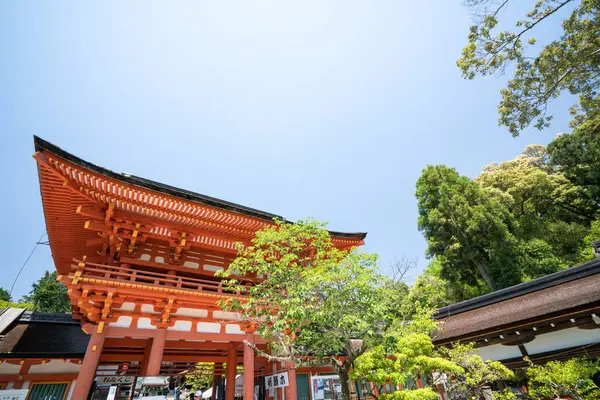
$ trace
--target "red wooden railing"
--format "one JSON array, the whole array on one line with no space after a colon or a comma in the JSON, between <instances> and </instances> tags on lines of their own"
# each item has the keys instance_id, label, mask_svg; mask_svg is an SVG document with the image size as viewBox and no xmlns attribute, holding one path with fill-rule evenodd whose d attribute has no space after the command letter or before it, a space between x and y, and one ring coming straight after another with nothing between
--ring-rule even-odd
<instances>
[{"instance_id":1,"label":"red wooden railing","mask_svg":"<svg viewBox=\"0 0 600 400\"><path fill-rule=\"evenodd\" d=\"M114 266L98 264L74 259L75 264L72 265L73 272L81 271L79 278L100 278L107 281L111 281L120 282L124 281L151 286L174 288L195 291L207 292L226 295L232 295L233 293L223 289L221 282L207 280L180 276L163 273L140 270L125 266Z\"/></svg>"}]
</instances>

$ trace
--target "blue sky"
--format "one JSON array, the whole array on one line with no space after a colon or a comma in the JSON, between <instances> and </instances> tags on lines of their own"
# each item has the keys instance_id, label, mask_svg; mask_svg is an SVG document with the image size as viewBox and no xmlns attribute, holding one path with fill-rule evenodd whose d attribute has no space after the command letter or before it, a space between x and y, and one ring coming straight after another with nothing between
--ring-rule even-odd
<instances>
[{"instance_id":1,"label":"blue sky","mask_svg":"<svg viewBox=\"0 0 600 400\"><path fill-rule=\"evenodd\" d=\"M3 188L0 205L3 227L0 231L3 260L0 286L9 288L18 270L45 227L33 154L32 134L39 136L91 162L285 216L293 220L311 216L340 231L368 231L366 250L379 253L383 269L399 256L419 257L419 268L426 266L425 242L417 227L415 183L425 164L447 164L470 176L477 175L482 165L515 157L528 143L547 143L560 131L567 131L567 101L558 101L555 125L543 132L527 131L517 140L497 124L496 107L503 78L464 81L454 63L466 41L470 17L459 1L275 1L173 2L0 2L0 171ZM38 248L15 287L14 297L19 298L53 264L48 246Z\"/></svg>"}]
</instances>

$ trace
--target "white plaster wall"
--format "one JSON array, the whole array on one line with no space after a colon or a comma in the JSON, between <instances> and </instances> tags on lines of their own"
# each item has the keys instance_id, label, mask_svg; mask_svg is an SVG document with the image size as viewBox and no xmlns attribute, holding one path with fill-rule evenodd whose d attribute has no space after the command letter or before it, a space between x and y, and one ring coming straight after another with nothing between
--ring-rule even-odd
<instances>
[{"instance_id":1,"label":"white plaster wall","mask_svg":"<svg viewBox=\"0 0 600 400\"><path fill-rule=\"evenodd\" d=\"M132 311L135 309L135 303L131 302L124 302L119 308L115 308L115 310Z\"/></svg>"},{"instance_id":2,"label":"white plaster wall","mask_svg":"<svg viewBox=\"0 0 600 400\"><path fill-rule=\"evenodd\" d=\"M518 357L522 357L522 355L518 347L519 346L506 346L499 344L488 346L476 349L474 353L479 355L484 361L490 360L492 361L508 359Z\"/></svg>"},{"instance_id":3,"label":"white plaster wall","mask_svg":"<svg viewBox=\"0 0 600 400\"><path fill-rule=\"evenodd\" d=\"M21 365L17 364L17 365L10 364L6 362L3 362L0 366L0 374L18 374L21 368Z\"/></svg>"},{"instance_id":4,"label":"white plaster wall","mask_svg":"<svg viewBox=\"0 0 600 400\"><path fill-rule=\"evenodd\" d=\"M224 268L220 266L216 266L208 264L204 264L203 267L204 270L212 272L222 271Z\"/></svg>"},{"instance_id":5,"label":"white plaster wall","mask_svg":"<svg viewBox=\"0 0 600 400\"><path fill-rule=\"evenodd\" d=\"M14 382L10 381L12 382L8 382L6 388L4 389L9 390L14 388Z\"/></svg>"},{"instance_id":6,"label":"white plaster wall","mask_svg":"<svg viewBox=\"0 0 600 400\"><path fill-rule=\"evenodd\" d=\"M141 307L141 311L145 313L157 314L159 313L154 310L154 305L150 304L142 304Z\"/></svg>"},{"instance_id":7,"label":"white plaster wall","mask_svg":"<svg viewBox=\"0 0 600 400\"><path fill-rule=\"evenodd\" d=\"M231 320L237 320L241 319L241 317L239 313L234 312L214 311L212 316L216 319Z\"/></svg>"},{"instance_id":8,"label":"white plaster wall","mask_svg":"<svg viewBox=\"0 0 600 400\"><path fill-rule=\"evenodd\" d=\"M132 317L130 316L119 316L118 320L115 322L111 322L107 325L110 326L127 328L131 326L132 321Z\"/></svg>"},{"instance_id":9,"label":"white plaster wall","mask_svg":"<svg viewBox=\"0 0 600 400\"><path fill-rule=\"evenodd\" d=\"M539 335L531 342L525 344L524 346L529 354L534 354L578 346L588 344L595 343L600 341L600 329L586 330L575 328L571 328Z\"/></svg>"},{"instance_id":10,"label":"white plaster wall","mask_svg":"<svg viewBox=\"0 0 600 400\"><path fill-rule=\"evenodd\" d=\"M177 331L183 331L187 332L191 331L192 327L192 322L190 321L181 321L179 320L175 322L173 326L168 328L168 330Z\"/></svg>"},{"instance_id":11,"label":"white plaster wall","mask_svg":"<svg viewBox=\"0 0 600 400\"><path fill-rule=\"evenodd\" d=\"M195 269L199 269L200 265L199 263L190 261L185 261L183 265L185 267Z\"/></svg>"},{"instance_id":12,"label":"white plaster wall","mask_svg":"<svg viewBox=\"0 0 600 400\"><path fill-rule=\"evenodd\" d=\"M206 318L208 315L208 310L200 309L195 309L191 308L181 307L174 313L171 315L180 316L185 316L201 318Z\"/></svg>"},{"instance_id":13,"label":"white plaster wall","mask_svg":"<svg viewBox=\"0 0 600 400\"><path fill-rule=\"evenodd\" d=\"M81 365L72 363L69 361L62 363L62 360L52 360L44 364L32 365L29 371L30 374L62 374L79 373Z\"/></svg>"},{"instance_id":14,"label":"white plaster wall","mask_svg":"<svg viewBox=\"0 0 600 400\"><path fill-rule=\"evenodd\" d=\"M29 389L30 383L30 381L25 381L22 386L22 389Z\"/></svg>"},{"instance_id":15,"label":"white plaster wall","mask_svg":"<svg viewBox=\"0 0 600 400\"><path fill-rule=\"evenodd\" d=\"M199 322L197 324L196 331L198 332L211 333L219 333L221 330L221 326L219 323Z\"/></svg>"},{"instance_id":16,"label":"white plaster wall","mask_svg":"<svg viewBox=\"0 0 600 400\"><path fill-rule=\"evenodd\" d=\"M238 324L228 324L225 326L226 330L225 328L226 333L231 334L243 334L246 332L243 332L240 328Z\"/></svg>"},{"instance_id":17,"label":"white plaster wall","mask_svg":"<svg viewBox=\"0 0 600 400\"><path fill-rule=\"evenodd\" d=\"M137 323L137 327L141 329L157 329L157 327L151 324L151 322L150 318L146 317L141 317L143 318L139 318Z\"/></svg>"}]
</instances>

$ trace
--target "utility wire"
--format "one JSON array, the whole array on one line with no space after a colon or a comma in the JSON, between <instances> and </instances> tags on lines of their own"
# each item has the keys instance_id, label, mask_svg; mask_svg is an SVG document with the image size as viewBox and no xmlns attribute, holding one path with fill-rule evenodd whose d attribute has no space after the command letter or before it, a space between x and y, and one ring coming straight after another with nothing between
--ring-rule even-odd
<instances>
[{"instance_id":1,"label":"utility wire","mask_svg":"<svg viewBox=\"0 0 600 400\"><path fill-rule=\"evenodd\" d=\"M12 293L15 285L18 279L24 268L34 253L37 248L40 244L49 245L48 241L43 242L41 241L44 236L47 236L47 233L43 233L38 240L27 258L23 264L13 282L10 290L9 295L12 299Z\"/></svg>"}]
</instances>

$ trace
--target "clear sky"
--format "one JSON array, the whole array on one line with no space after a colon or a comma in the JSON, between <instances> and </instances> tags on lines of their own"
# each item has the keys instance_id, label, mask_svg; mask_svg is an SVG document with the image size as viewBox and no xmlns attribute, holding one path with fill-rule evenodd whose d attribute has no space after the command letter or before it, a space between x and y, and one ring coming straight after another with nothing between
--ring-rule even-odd
<instances>
[{"instance_id":1,"label":"clear sky","mask_svg":"<svg viewBox=\"0 0 600 400\"><path fill-rule=\"evenodd\" d=\"M543 132L528 131L517 140L497 124L496 107L503 78L464 81L455 63L466 40L470 17L459 1L274 0L270 1L212 1L42 2L0 1L0 171L3 190L0 199L2 263L0 286L8 288L37 239L45 228L31 137L35 134L91 162L119 172L123 171L281 215L292 220L309 217L328 222L333 231L368 231L366 250L379 253L383 269L399 256L418 257L421 270L426 265L424 240L417 228L415 182L426 164L447 164L472 177L478 174L482 165L515 157L528 143L546 143L568 126L567 102L562 102L553 127ZM49 247L40 246L14 288L15 299L28 292L32 282L53 266Z\"/></svg>"}]
</instances>

